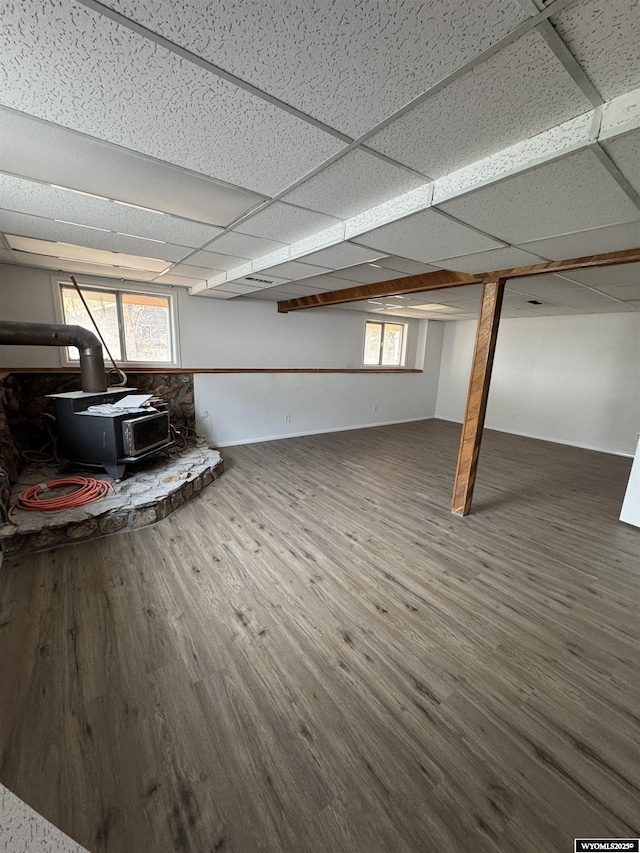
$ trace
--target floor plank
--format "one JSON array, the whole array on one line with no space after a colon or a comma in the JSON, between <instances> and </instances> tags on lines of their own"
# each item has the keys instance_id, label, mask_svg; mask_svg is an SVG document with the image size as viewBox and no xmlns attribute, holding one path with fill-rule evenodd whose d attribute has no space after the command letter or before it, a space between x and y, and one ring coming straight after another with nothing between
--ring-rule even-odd
<instances>
[{"instance_id":1,"label":"floor plank","mask_svg":"<svg viewBox=\"0 0 640 853\"><path fill-rule=\"evenodd\" d=\"M228 448L225 476L170 518L151 528L6 562L0 572L0 782L93 853L271 853L277 851L396 853L438 850L565 853L575 836L637 836L640 793L640 736L638 652L640 534L617 520L631 460L487 431L471 516L458 519L448 509L460 427L432 421Z\"/></svg>"}]
</instances>

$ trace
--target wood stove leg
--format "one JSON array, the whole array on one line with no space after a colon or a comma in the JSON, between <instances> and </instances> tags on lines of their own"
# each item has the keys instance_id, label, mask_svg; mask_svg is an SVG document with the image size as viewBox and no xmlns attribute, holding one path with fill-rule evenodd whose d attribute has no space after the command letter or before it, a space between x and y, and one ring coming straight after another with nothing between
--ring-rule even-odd
<instances>
[{"instance_id":1,"label":"wood stove leg","mask_svg":"<svg viewBox=\"0 0 640 853\"><path fill-rule=\"evenodd\" d=\"M481 443L500 316L505 284L505 278L484 281L468 395L459 451L452 504L452 512L465 517L470 511Z\"/></svg>"},{"instance_id":2,"label":"wood stove leg","mask_svg":"<svg viewBox=\"0 0 640 853\"><path fill-rule=\"evenodd\" d=\"M126 465L122 464L106 464L102 467L104 467L106 471L109 476L116 480L120 480L125 473Z\"/></svg>"}]
</instances>

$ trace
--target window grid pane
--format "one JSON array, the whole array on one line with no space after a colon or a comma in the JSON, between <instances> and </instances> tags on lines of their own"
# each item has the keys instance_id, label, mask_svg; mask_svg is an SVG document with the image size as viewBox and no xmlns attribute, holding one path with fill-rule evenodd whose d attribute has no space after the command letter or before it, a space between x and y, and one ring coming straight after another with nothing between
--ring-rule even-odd
<instances>
[{"instance_id":1,"label":"window grid pane","mask_svg":"<svg viewBox=\"0 0 640 853\"><path fill-rule=\"evenodd\" d=\"M116 292L81 290L83 296L103 337L115 360L121 360L122 356L120 339ZM72 325L78 325L90 330L94 328L91 319L75 289L64 287L62 291L63 310L65 323ZM72 360L78 360L79 356L76 347L67 347L68 357ZM108 358L107 354L103 347L104 357Z\"/></svg>"},{"instance_id":2,"label":"window grid pane","mask_svg":"<svg viewBox=\"0 0 640 853\"><path fill-rule=\"evenodd\" d=\"M403 326L399 324L394 324L384 323L384 333L381 364L385 366L399 366L402 358L402 346Z\"/></svg>"},{"instance_id":3,"label":"window grid pane","mask_svg":"<svg viewBox=\"0 0 640 853\"><path fill-rule=\"evenodd\" d=\"M398 323L391 323L371 321L367 321L365 328L365 343L363 365L368 366L401 366L403 362L403 349L405 325Z\"/></svg>"},{"instance_id":4,"label":"window grid pane","mask_svg":"<svg viewBox=\"0 0 640 853\"><path fill-rule=\"evenodd\" d=\"M382 333L383 324L372 322L366 322L365 338L364 365L380 365Z\"/></svg>"},{"instance_id":5,"label":"window grid pane","mask_svg":"<svg viewBox=\"0 0 640 853\"><path fill-rule=\"evenodd\" d=\"M121 293L121 298L125 345L128 361L159 362L167 363L172 361L171 342L170 310L168 298L138 294Z\"/></svg>"},{"instance_id":6,"label":"window grid pane","mask_svg":"<svg viewBox=\"0 0 640 853\"><path fill-rule=\"evenodd\" d=\"M135 293L82 288L81 292L86 301L100 331L115 360L125 363L172 363L174 358L170 298L153 294ZM94 327L91 319L75 289L61 283L61 293L64 323L78 325L93 331ZM76 347L67 347L67 357L72 361L78 361L78 353ZM109 358L103 346L105 359Z\"/></svg>"}]
</instances>

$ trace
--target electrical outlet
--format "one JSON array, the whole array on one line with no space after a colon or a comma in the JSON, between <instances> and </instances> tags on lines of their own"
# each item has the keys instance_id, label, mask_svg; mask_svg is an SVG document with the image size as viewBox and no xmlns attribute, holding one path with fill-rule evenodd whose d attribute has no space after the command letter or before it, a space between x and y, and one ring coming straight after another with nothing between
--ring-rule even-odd
<instances>
[{"instance_id":1,"label":"electrical outlet","mask_svg":"<svg viewBox=\"0 0 640 853\"><path fill-rule=\"evenodd\" d=\"M375 413L378 411L378 407L377 404L374 404L372 407L372 412Z\"/></svg>"},{"instance_id":2,"label":"electrical outlet","mask_svg":"<svg viewBox=\"0 0 640 853\"><path fill-rule=\"evenodd\" d=\"M517 413L512 413L511 417L512 421L516 421L517 419Z\"/></svg>"},{"instance_id":3,"label":"electrical outlet","mask_svg":"<svg viewBox=\"0 0 640 853\"><path fill-rule=\"evenodd\" d=\"M285 414L284 418L284 422L286 423L290 423L291 419L291 418L290 414Z\"/></svg>"}]
</instances>

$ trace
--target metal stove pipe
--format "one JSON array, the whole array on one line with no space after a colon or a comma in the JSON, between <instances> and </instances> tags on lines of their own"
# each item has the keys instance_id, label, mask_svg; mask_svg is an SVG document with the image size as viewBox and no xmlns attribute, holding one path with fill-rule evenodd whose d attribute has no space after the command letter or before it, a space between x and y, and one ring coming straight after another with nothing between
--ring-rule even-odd
<instances>
[{"instance_id":1,"label":"metal stove pipe","mask_svg":"<svg viewBox=\"0 0 640 853\"><path fill-rule=\"evenodd\" d=\"M99 393L107 390L105 369L102 346L97 336L92 332L78 325L51 324L37 323L0 321L0 345L55 346L75 346L79 349L82 391Z\"/></svg>"}]
</instances>

